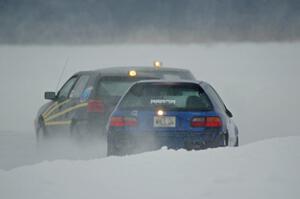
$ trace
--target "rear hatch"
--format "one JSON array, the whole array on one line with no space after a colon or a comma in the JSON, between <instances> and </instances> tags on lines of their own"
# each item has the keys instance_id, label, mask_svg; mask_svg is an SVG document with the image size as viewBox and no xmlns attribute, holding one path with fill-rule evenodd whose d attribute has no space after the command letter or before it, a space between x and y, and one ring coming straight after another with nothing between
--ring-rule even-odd
<instances>
[{"instance_id":1,"label":"rear hatch","mask_svg":"<svg viewBox=\"0 0 300 199\"><path fill-rule=\"evenodd\" d=\"M212 104L204 91L199 84L193 83L186 83L148 82L146 83L138 83L132 87L122 100L117 110L114 114L119 120L130 121L129 125L124 124L124 126L128 131L142 133L152 132L169 133L201 132L208 129L220 128L221 124L221 120L216 112L213 111Z\"/></svg>"}]
</instances>

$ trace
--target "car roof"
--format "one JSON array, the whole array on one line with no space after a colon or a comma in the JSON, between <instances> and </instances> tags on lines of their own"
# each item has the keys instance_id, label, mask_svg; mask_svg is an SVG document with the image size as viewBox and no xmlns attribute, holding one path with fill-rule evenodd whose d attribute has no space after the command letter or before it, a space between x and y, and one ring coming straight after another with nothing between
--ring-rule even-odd
<instances>
[{"instance_id":1,"label":"car roof","mask_svg":"<svg viewBox=\"0 0 300 199\"><path fill-rule=\"evenodd\" d=\"M136 70L138 72L153 72L157 71L168 72L172 71L175 72L187 72L189 73L190 71L186 69L177 68L167 67L162 67L158 69L152 66L120 66L116 67L110 67L93 70L87 71L81 71L75 74L90 73L95 73L100 74L105 76L106 75L110 76L111 75L115 75L119 76L120 75L128 75L128 71L132 70Z\"/></svg>"},{"instance_id":2,"label":"car roof","mask_svg":"<svg viewBox=\"0 0 300 199\"><path fill-rule=\"evenodd\" d=\"M199 84L203 82L204 81L192 80L164 80L158 79L160 80L142 80L135 82L135 84L146 83L150 83L148 84L155 83L170 84L175 84L186 83L190 83Z\"/></svg>"}]
</instances>

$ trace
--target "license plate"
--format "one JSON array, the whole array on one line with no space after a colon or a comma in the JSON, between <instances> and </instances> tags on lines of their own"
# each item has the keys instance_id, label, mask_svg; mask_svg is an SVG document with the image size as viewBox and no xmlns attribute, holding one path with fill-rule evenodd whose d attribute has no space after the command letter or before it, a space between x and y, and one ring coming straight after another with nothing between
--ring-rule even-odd
<instances>
[{"instance_id":1,"label":"license plate","mask_svg":"<svg viewBox=\"0 0 300 199\"><path fill-rule=\"evenodd\" d=\"M154 127L176 127L176 117L172 116L154 116Z\"/></svg>"}]
</instances>

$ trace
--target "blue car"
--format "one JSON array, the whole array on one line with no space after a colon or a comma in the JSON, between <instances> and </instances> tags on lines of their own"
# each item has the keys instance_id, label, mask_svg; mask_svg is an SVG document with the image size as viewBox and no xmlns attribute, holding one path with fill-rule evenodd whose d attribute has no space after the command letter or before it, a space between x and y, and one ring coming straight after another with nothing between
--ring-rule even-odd
<instances>
[{"instance_id":1,"label":"blue car","mask_svg":"<svg viewBox=\"0 0 300 199\"><path fill-rule=\"evenodd\" d=\"M181 149L194 150L218 147L230 146L238 146L239 141L238 136L238 129L232 119L232 114L227 108L212 86L205 82L191 81L173 81L173 82L162 80L146 80L137 82L130 87L126 93L120 100L110 117L107 129L107 155L121 155L138 153L151 150L155 150L165 146L172 149Z\"/></svg>"}]
</instances>

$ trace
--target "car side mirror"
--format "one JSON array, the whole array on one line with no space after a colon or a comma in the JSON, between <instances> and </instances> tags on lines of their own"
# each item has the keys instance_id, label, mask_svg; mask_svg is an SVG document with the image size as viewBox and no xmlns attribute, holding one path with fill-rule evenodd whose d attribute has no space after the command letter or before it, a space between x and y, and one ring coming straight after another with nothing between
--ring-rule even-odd
<instances>
[{"instance_id":1,"label":"car side mirror","mask_svg":"<svg viewBox=\"0 0 300 199\"><path fill-rule=\"evenodd\" d=\"M58 97L56 97L56 93L54 92L45 92L44 94L44 98L48 100L54 100Z\"/></svg>"},{"instance_id":2,"label":"car side mirror","mask_svg":"<svg viewBox=\"0 0 300 199\"><path fill-rule=\"evenodd\" d=\"M226 107L226 113L228 117L232 118L233 116L233 115Z\"/></svg>"}]
</instances>

